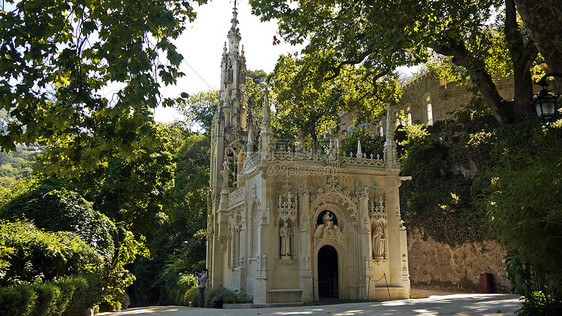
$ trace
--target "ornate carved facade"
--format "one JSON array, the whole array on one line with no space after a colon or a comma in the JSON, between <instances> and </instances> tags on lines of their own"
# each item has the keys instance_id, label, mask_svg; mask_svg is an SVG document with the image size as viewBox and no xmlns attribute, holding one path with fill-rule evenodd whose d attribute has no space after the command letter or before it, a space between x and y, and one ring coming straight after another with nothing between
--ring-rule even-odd
<instances>
[{"instance_id":1,"label":"ornate carved facade","mask_svg":"<svg viewBox=\"0 0 562 316\"><path fill-rule=\"evenodd\" d=\"M395 158L395 144L392 133L387 133L384 157L340 155L333 142L313 152L300 142L282 144L274 138L270 124L270 110L266 91L264 100L262 129L256 140L245 100L245 56L239 44L241 39L235 10L221 64L221 76L220 105L215 114L211 136L211 170L208 233L207 264L210 270L210 286L223 286L238 290L244 290L259 304L290 302L311 302L322 297L345 299L389 299L408 298L410 294L410 283L408 274L406 232L400 217L398 192L401 181ZM388 130L394 129L389 119Z\"/></svg>"}]
</instances>

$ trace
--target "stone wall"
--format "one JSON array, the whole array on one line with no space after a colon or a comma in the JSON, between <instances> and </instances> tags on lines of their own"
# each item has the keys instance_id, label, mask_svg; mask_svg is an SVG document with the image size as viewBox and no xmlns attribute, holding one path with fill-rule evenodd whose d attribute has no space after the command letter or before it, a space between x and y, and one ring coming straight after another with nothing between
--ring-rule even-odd
<instances>
[{"instance_id":1,"label":"stone wall","mask_svg":"<svg viewBox=\"0 0 562 316\"><path fill-rule=\"evenodd\" d=\"M430 75L426 74L417 78L406 85L402 89L403 94L398 106L394 109L395 115L395 119L398 120L401 110L410 122L410 123L427 125L429 122L428 105L431 105L431 114L433 122L450 119L454 119L454 113L471 102L472 94L469 90L473 88L471 82L464 85L459 85L453 82L446 83L434 78ZM513 76L502 78L498 78L494 81L500 95L507 100L512 100L514 95L513 88ZM354 121L357 115L353 112L341 112L339 117L343 138L347 133L349 127L354 125ZM381 136L384 134L384 116L381 120L367 121L367 130ZM541 87L533 85L534 93L538 93ZM383 128L383 133L381 133L381 125ZM403 120L402 124L406 124Z\"/></svg>"},{"instance_id":2,"label":"stone wall","mask_svg":"<svg viewBox=\"0 0 562 316\"><path fill-rule=\"evenodd\" d=\"M408 231L408 253L411 284L413 288L422 288L439 290L458 291L480 292L480 274L484 272L492 273L495 290L499 292L510 292L510 283L507 277L506 266L502 259L506 255L497 242L492 241L477 243L467 243L454 247L429 239L425 240L419 231Z\"/></svg>"},{"instance_id":3,"label":"stone wall","mask_svg":"<svg viewBox=\"0 0 562 316\"><path fill-rule=\"evenodd\" d=\"M472 84L458 85L454 82L446 83L440 81L429 75L423 75L402 88L403 95L398 108L407 114L410 113L412 122L416 124L428 124L428 111L427 106L431 103L432 110L433 122L443 120L455 118L453 113L469 103L472 97L472 93L468 91ZM513 78L511 77L499 78L494 81L500 95L507 100L513 100ZM537 92L538 87L534 87Z\"/></svg>"}]
</instances>

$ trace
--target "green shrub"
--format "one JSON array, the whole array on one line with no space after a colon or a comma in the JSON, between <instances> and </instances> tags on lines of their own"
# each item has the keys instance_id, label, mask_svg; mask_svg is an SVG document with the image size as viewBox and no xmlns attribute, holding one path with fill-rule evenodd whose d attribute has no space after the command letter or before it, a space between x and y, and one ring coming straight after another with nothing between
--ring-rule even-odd
<instances>
[{"instance_id":1,"label":"green shrub","mask_svg":"<svg viewBox=\"0 0 562 316\"><path fill-rule=\"evenodd\" d=\"M63 314L64 316L78 315L82 313L86 308L90 308L99 303L102 298L102 289L99 277L92 275L88 275L77 278L69 278L61 280L59 283L62 289L67 292L72 299L69 299L68 305Z\"/></svg>"},{"instance_id":2,"label":"green shrub","mask_svg":"<svg viewBox=\"0 0 562 316\"><path fill-rule=\"evenodd\" d=\"M222 286L205 290L205 307L222 308L222 303L246 303L251 301L247 296L245 292L232 291Z\"/></svg>"},{"instance_id":3,"label":"green shrub","mask_svg":"<svg viewBox=\"0 0 562 316\"><path fill-rule=\"evenodd\" d=\"M22 285L21 286L0 288L0 316L27 316L31 314L37 301L38 295L30 286Z\"/></svg>"},{"instance_id":4,"label":"green shrub","mask_svg":"<svg viewBox=\"0 0 562 316\"><path fill-rule=\"evenodd\" d=\"M184 304L193 307L198 307L199 305L199 288L197 287L193 287L186 291L183 301L186 303Z\"/></svg>"},{"instance_id":5,"label":"green shrub","mask_svg":"<svg viewBox=\"0 0 562 316\"><path fill-rule=\"evenodd\" d=\"M448 122L441 122L431 127L416 125L405 127L408 136L407 140L401 142L401 152L400 163L403 174L412 175L412 181L404 182L401 188L400 196L403 218L409 228L419 228L424 234L440 242L455 245L466 242L481 241L490 238L490 226L487 211L481 202L484 189L480 177L476 177L471 173L480 171L481 158L485 157L486 147L483 143L489 144L491 138L483 138L478 145L478 150L471 150L475 146L473 138L468 135L468 127L458 128L460 123ZM465 172L466 176L462 175L461 170Z\"/></svg>"},{"instance_id":6,"label":"green shrub","mask_svg":"<svg viewBox=\"0 0 562 316\"><path fill-rule=\"evenodd\" d=\"M76 192L70 191L58 185L43 184L22 193L6 203L0 210L0 218L11 221L21 221L28 220L33 222L38 228L53 232L60 231L75 232L95 250L107 260L113 256L115 249L114 237L117 233L114 223L105 215L93 209L92 203L86 200Z\"/></svg>"},{"instance_id":7,"label":"green shrub","mask_svg":"<svg viewBox=\"0 0 562 316\"><path fill-rule=\"evenodd\" d=\"M99 255L74 233L66 232L46 232L38 229L32 224L28 222L19 222L15 223L0 221L0 248L11 248L11 252L0 252L0 262L6 262L0 266L0 286L6 286L27 283L35 283L47 280L52 280L59 277L89 272L93 266L99 263Z\"/></svg>"},{"instance_id":8,"label":"green shrub","mask_svg":"<svg viewBox=\"0 0 562 316\"><path fill-rule=\"evenodd\" d=\"M562 298L562 275L559 271L562 260L562 248L559 243L562 238L562 168L562 119L547 128L538 123L534 117L515 124L498 126L485 117L471 117L470 121L445 122L437 123L430 127L414 126L407 127L408 139L402 143L400 160L402 172L414 178L401 186L401 205L406 223L409 227L419 227L428 235L439 241L451 244L489 239L493 238L500 242L508 252L508 274L515 292L526 297L519 314L561 314Z\"/></svg>"},{"instance_id":9,"label":"green shrub","mask_svg":"<svg viewBox=\"0 0 562 316\"><path fill-rule=\"evenodd\" d=\"M101 301L101 291L99 278L91 276L76 277L63 279L57 282L48 282L30 285L25 284L14 286L0 288L0 316L25 316L29 315L34 316L40 316L57 315L70 316L81 315L88 308L90 308Z\"/></svg>"},{"instance_id":10,"label":"green shrub","mask_svg":"<svg viewBox=\"0 0 562 316\"><path fill-rule=\"evenodd\" d=\"M65 308L66 308L66 304L61 304L61 299L63 299L62 292L60 288L56 285L51 283L42 283L40 284L35 284L30 286L33 291L37 294L37 300L32 313L33 316L60 315Z\"/></svg>"}]
</instances>

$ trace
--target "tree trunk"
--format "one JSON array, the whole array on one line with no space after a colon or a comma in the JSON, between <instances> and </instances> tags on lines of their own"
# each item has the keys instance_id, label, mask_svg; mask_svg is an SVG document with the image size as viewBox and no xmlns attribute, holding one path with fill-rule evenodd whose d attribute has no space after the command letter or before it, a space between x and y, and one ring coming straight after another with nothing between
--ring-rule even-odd
<instances>
[{"instance_id":1,"label":"tree trunk","mask_svg":"<svg viewBox=\"0 0 562 316\"><path fill-rule=\"evenodd\" d=\"M506 17L504 30L507 44L513 64L514 96L513 105L513 121L518 121L530 114L535 113L531 103L533 95L533 89L532 76L530 70L531 66L537 55L537 50L532 41L525 41L517 21L517 15L514 0L506 0Z\"/></svg>"},{"instance_id":2,"label":"tree trunk","mask_svg":"<svg viewBox=\"0 0 562 316\"><path fill-rule=\"evenodd\" d=\"M557 72L562 73L562 0L514 0L517 6L517 9L530 35L538 50L544 58L549 67L552 72Z\"/></svg>"},{"instance_id":3,"label":"tree trunk","mask_svg":"<svg viewBox=\"0 0 562 316\"><path fill-rule=\"evenodd\" d=\"M484 61L476 56L472 56L463 43L450 40L445 40L446 44L433 49L438 53L449 56L453 56L453 61L456 65L461 66L472 72L473 76L473 80L480 92L484 100L499 124L503 125L517 122L521 120L526 116L534 112L531 102L533 95L533 87L532 78L530 70L532 63L537 55L537 50L531 41L526 43L518 24L514 0L505 0L506 7L505 34L507 45L513 63L514 97L513 101L509 101L500 96L491 76L486 70ZM519 0L522 1L536 1L534 0Z\"/></svg>"},{"instance_id":4,"label":"tree trunk","mask_svg":"<svg viewBox=\"0 0 562 316\"><path fill-rule=\"evenodd\" d=\"M513 121L512 112L510 110L512 102L504 100L500 95L497 88L488 72L485 69L484 62L475 57L471 57L464 44L465 43L455 43L450 39L447 44L432 48L438 53L444 55L453 57L453 63L472 72L473 76L473 81L479 90L486 104L491 110L493 116L495 117L499 124L504 125Z\"/></svg>"}]
</instances>

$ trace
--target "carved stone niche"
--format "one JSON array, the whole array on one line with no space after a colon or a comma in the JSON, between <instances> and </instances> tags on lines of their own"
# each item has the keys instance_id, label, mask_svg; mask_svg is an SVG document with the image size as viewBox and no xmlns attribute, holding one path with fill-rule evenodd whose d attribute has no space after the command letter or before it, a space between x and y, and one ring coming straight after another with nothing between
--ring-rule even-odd
<instances>
[{"instance_id":1,"label":"carved stone niche","mask_svg":"<svg viewBox=\"0 0 562 316\"><path fill-rule=\"evenodd\" d=\"M279 220L279 254L282 264L291 264L296 263L295 256L295 245L294 232L296 229L297 210L298 204L298 195L291 193L291 187L287 178L282 188L285 193L278 195L277 212Z\"/></svg>"},{"instance_id":2,"label":"carved stone niche","mask_svg":"<svg viewBox=\"0 0 562 316\"><path fill-rule=\"evenodd\" d=\"M372 200L369 206L369 211L371 226L371 240L372 258L378 261L385 260L387 259L387 242L386 238L387 234L387 221L386 204L383 197L379 197Z\"/></svg>"},{"instance_id":3,"label":"carved stone niche","mask_svg":"<svg viewBox=\"0 0 562 316\"><path fill-rule=\"evenodd\" d=\"M314 233L314 237L315 241L319 241L327 239L335 240L338 243L343 243L343 234L341 230L338 226L338 221L336 216L333 212L328 210L323 210L318 216L316 226Z\"/></svg>"}]
</instances>

